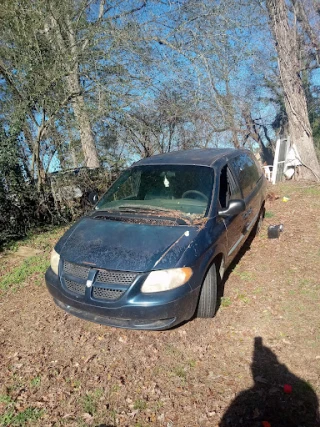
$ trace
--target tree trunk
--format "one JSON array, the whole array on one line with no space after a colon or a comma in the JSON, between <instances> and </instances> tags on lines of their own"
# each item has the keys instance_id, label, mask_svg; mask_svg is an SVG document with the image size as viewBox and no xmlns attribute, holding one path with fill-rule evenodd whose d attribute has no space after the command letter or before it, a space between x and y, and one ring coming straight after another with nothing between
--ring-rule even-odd
<instances>
[{"instance_id":1,"label":"tree trunk","mask_svg":"<svg viewBox=\"0 0 320 427\"><path fill-rule=\"evenodd\" d=\"M29 149L32 154L32 158L34 159L38 156L40 156L40 148L38 145L38 143L33 141L33 138L29 128L28 129L28 124L25 124L22 129L25 137L26 143ZM43 163L40 157L38 157L37 162L38 166L37 171L37 179L42 180L44 180L46 176L46 173L44 168ZM34 180L34 170L31 176L31 173L30 175ZM36 152L33 151L36 149Z\"/></svg>"},{"instance_id":2,"label":"tree trunk","mask_svg":"<svg viewBox=\"0 0 320 427\"><path fill-rule=\"evenodd\" d=\"M230 129L232 134L232 138L234 147L238 149L240 148L240 144L238 136L238 129L235 122L235 111L233 101L233 97L230 89L229 80L228 78L225 79L226 89L225 103L226 117L226 124Z\"/></svg>"},{"instance_id":3,"label":"tree trunk","mask_svg":"<svg viewBox=\"0 0 320 427\"><path fill-rule=\"evenodd\" d=\"M306 33L310 40L311 44L315 51L316 60L318 65L320 64L320 43L319 36L313 30L308 19L303 3L299 0L292 0L292 3L295 9L298 19L301 23L301 25L305 33Z\"/></svg>"},{"instance_id":4,"label":"tree trunk","mask_svg":"<svg viewBox=\"0 0 320 427\"><path fill-rule=\"evenodd\" d=\"M281 81L283 88L286 109L288 118L291 143L295 143L299 153L301 162L303 164L302 173L302 178L312 180L320 180L320 166L316 154L313 141L312 132L309 120L305 93L302 84L300 76L300 66L298 58L298 45L295 36L295 32L289 25L285 0L266 0L270 21L270 25L274 35L276 43Z\"/></svg>"},{"instance_id":5,"label":"tree trunk","mask_svg":"<svg viewBox=\"0 0 320 427\"><path fill-rule=\"evenodd\" d=\"M79 127L81 143L85 161L86 166L92 168L96 168L100 166L100 164L95 144L90 121L87 113L85 109L85 104L83 95L81 95L81 88L77 71L73 71L67 78L70 93L79 93L79 95L74 98L72 102L74 113Z\"/></svg>"},{"instance_id":6,"label":"tree trunk","mask_svg":"<svg viewBox=\"0 0 320 427\"><path fill-rule=\"evenodd\" d=\"M94 140L91 124L85 106L85 102L82 93L79 75L78 50L76 37L70 20L68 16L65 17L65 23L61 26L66 28L67 40L62 36L61 27L55 17L51 16L51 24L55 31L56 37L51 43L57 43L63 55L68 57L70 62L69 73L66 78L68 89L70 95L77 94L73 98L72 104L80 134L81 144L84 156L86 166L92 168L96 168L100 166L100 162Z\"/></svg>"},{"instance_id":7,"label":"tree trunk","mask_svg":"<svg viewBox=\"0 0 320 427\"><path fill-rule=\"evenodd\" d=\"M96 168L100 166L100 162L95 144L91 125L85 106L84 98L82 94L79 76L78 54L76 37L73 30L69 17L67 15L66 19L71 52L74 65L69 76L67 78L70 92L79 94L73 101L73 108L79 128L82 148L83 150L86 166L92 168Z\"/></svg>"}]
</instances>

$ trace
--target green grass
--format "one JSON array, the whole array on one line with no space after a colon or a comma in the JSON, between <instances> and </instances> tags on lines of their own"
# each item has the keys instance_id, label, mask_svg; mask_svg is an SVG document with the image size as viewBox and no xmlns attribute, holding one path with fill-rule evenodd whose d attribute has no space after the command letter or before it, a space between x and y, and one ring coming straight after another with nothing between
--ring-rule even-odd
<instances>
[{"instance_id":1,"label":"green grass","mask_svg":"<svg viewBox=\"0 0 320 427\"><path fill-rule=\"evenodd\" d=\"M222 297L221 300L221 307L224 307L225 308L230 306L232 302L231 301L230 297Z\"/></svg>"},{"instance_id":2,"label":"green grass","mask_svg":"<svg viewBox=\"0 0 320 427\"><path fill-rule=\"evenodd\" d=\"M316 184L306 185L302 183L301 184L297 183L293 186L291 181L287 182L283 182L277 185L279 189L281 194L281 199L283 196L290 197L300 192L304 194L304 195L319 196L320 194L320 185Z\"/></svg>"},{"instance_id":3,"label":"green grass","mask_svg":"<svg viewBox=\"0 0 320 427\"><path fill-rule=\"evenodd\" d=\"M26 281L32 278L38 285L39 281L39 278L32 277L36 274L41 274L41 281L45 272L49 265L49 261L46 254L43 254L38 256L33 256L24 260L21 264L2 276L0 280L0 290L9 290L7 289L15 290Z\"/></svg>"},{"instance_id":4,"label":"green grass","mask_svg":"<svg viewBox=\"0 0 320 427\"><path fill-rule=\"evenodd\" d=\"M270 218L274 217L275 214L274 213L270 211L266 211L265 214L265 218Z\"/></svg>"},{"instance_id":5,"label":"green grass","mask_svg":"<svg viewBox=\"0 0 320 427\"><path fill-rule=\"evenodd\" d=\"M29 246L36 249L46 250L50 250L66 230L68 228L73 224L71 223L66 226L54 226L48 227L48 226L43 229L39 228L28 232L26 237L22 238L21 240L15 241L14 240L6 243L3 248L6 253L7 251L16 252L20 246Z\"/></svg>"},{"instance_id":6,"label":"green grass","mask_svg":"<svg viewBox=\"0 0 320 427\"><path fill-rule=\"evenodd\" d=\"M315 196L320 196L320 186L318 185L314 185L316 186L312 186L304 188L303 190L305 194Z\"/></svg>"},{"instance_id":7,"label":"green grass","mask_svg":"<svg viewBox=\"0 0 320 427\"><path fill-rule=\"evenodd\" d=\"M32 387L38 387L41 383L41 377L39 376L35 377L30 381L31 388Z\"/></svg>"},{"instance_id":8,"label":"green grass","mask_svg":"<svg viewBox=\"0 0 320 427\"><path fill-rule=\"evenodd\" d=\"M244 271L240 273L239 272L239 276L241 280L246 281L251 281L253 280L253 276L252 273Z\"/></svg>"},{"instance_id":9,"label":"green grass","mask_svg":"<svg viewBox=\"0 0 320 427\"><path fill-rule=\"evenodd\" d=\"M134 409L137 410L145 410L147 407L147 403L146 401L142 399L139 399L134 402Z\"/></svg>"},{"instance_id":10,"label":"green grass","mask_svg":"<svg viewBox=\"0 0 320 427\"><path fill-rule=\"evenodd\" d=\"M165 350L167 354L179 357L181 356L181 354L180 350L173 345L172 344L168 344L167 346L166 344Z\"/></svg>"},{"instance_id":11,"label":"green grass","mask_svg":"<svg viewBox=\"0 0 320 427\"><path fill-rule=\"evenodd\" d=\"M94 391L85 395L82 402L83 410L86 413L90 413L88 414L93 415L96 413L100 397L103 395L103 391L100 389L98 389Z\"/></svg>"},{"instance_id":12,"label":"green grass","mask_svg":"<svg viewBox=\"0 0 320 427\"><path fill-rule=\"evenodd\" d=\"M27 237L20 241L19 244L29 246L35 248L35 249L50 250L55 242L57 241L66 229L66 227L56 226L44 232L40 230L38 231L33 231L28 233Z\"/></svg>"},{"instance_id":13,"label":"green grass","mask_svg":"<svg viewBox=\"0 0 320 427\"><path fill-rule=\"evenodd\" d=\"M250 301L248 297L244 294L238 294L237 297L239 300L246 304Z\"/></svg>"},{"instance_id":14,"label":"green grass","mask_svg":"<svg viewBox=\"0 0 320 427\"><path fill-rule=\"evenodd\" d=\"M115 394L119 392L121 388L118 384L115 384L111 386L110 391L110 392Z\"/></svg>"},{"instance_id":15,"label":"green grass","mask_svg":"<svg viewBox=\"0 0 320 427\"><path fill-rule=\"evenodd\" d=\"M4 403L9 404L13 402L13 401L9 395L0 395L0 403Z\"/></svg>"},{"instance_id":16,"label":"green grass","mask_svg":"<svg viewBox=\"0 0 320 427\"><path fill-rule=\"evenodd\" d=\"M241 279L241 280L249 282L253 280L253 276L251 272L243 271L239 271L239 267L238 265L233 269L233 273Z\"/></svg>"},{"instance_id":17,"label":"green grass","mask_svg":"<svg viewBox=\"0 0 320 427\"><path fill-rule=\"evenodd\" d=\"M188 365L192 368L196 367L197 362L195 361L197 360L192 359L188 361Z\"/></svg>"},{"instance_id":18,"label":"green grass","mask_svg":"<svg viewBox=\"0 0 320 427\"><path fill-rule=\"evenodd\" d=\"M14 406L14 402L9 395L0 395L0 403L5 403L5 409L1 415L0 413L0 427L21 427L27 424L31 425L43 415L44 411L33 407L29 407L20 412L17 412Z\"/></svg>"},{"instance_id":19,"label":"green grass","mask_svg":"<svg viewBox=\"0 0 320 427\"><path fill-rule=\"evenodd\" d=\"M178 366L174 368L173 373L179 377L179 378L186 379L186 373L185 369L181 366Z\"/></svg>"}]
</instances>

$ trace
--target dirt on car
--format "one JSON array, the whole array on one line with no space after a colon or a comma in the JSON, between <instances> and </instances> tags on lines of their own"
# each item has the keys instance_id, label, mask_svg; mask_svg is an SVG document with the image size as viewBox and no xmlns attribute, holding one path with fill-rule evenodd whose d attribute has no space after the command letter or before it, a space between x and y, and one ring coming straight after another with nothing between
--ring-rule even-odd
<instances>
[{"instance_id":1,"label":"dirt on car","mask_svg":"<svg viewBox=\"0 0 320 427\"><path fill-rule=\"evenodd\" d=\"M158 332L123 330L83 321L67 314L55 306L45 286L43 273L49 261L50 249L64 230L48 233L20 244L38 250L22 257L10 252L0 253L0 426L164 426L169 427L192 426L255 426L274 427L301 426L310 427L319 426L320 366L320 318L319 313L320 291L319 267L320 263L320 185L289 182L269 187L265 221L260 234L249 242L228 271L218 312L214 319L194 319L169 331ZM269 240L267 234L268 225L284 224L279 238Z\"/></svg>"}]
</instances>

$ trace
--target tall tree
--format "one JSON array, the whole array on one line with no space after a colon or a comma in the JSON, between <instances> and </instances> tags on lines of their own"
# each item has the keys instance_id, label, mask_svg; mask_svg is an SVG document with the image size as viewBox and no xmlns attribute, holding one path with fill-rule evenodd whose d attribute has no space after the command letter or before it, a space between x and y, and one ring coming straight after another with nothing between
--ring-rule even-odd
<instances>
[{"instance_id":1,"label":"tall tree","mask_svg":"<svg viewBox=\"0 0 320 427\"><path fill-rule=\"evenodd\" d=\"M282 82L284 97L289 126L290 137L292 142L296 144L302 165L302 177L305 179L316 180L320 180L320 166L316 155L308 113L306 98L301 79L300 74L301 69L298 54L298 48L295 29L290 25L288 17L288 12L285 0L266 0L267 8L270 20L270 25L275 39L278 56L281 84Z\"/></svg>"},{"instance_id":2,"label":"tall tree","mask_svg":"<svg viewBox=\"0 0 320 427\"><path fill-rule=\"evenodd\" d=\"M296 15L298 20L301 24L303 31L308 38L313 52L314 59L316 60L317 66L320 66L320 38L317 30L315 30L311 24L307 14L305 6L301 0L291 0L294 8L294 12Z\"/></svg>"},{"instance_id":3,"label":"tall tree","mask_svg":"<svg viewBox=\"0 0 320 427\"><path fill-rule=\"evenodd\" d=\"M123 1L86 0L58 2L51 0L40 0L36 3L29 0L22 3L18 0L5 0L6 8L1 16L0 37L2 41L0 49L0 87L6 94L0 100L3 114L8 115L8 102L15 115L19 112L24 119L24 125L21 130L29 151L32 157L31 174L42 179L52 158L59 154L60 164L70 164L71 156L77 164L74 147L80 142L83 154L81 163L91 167L99 167L99 148L107 149L105 144L96 145L98 141L105 141L109 133L109 126L100 126L99 122L107 123L111 116L115 116L127 111L132 98L147 80L144 74L144 65L150 61L150 56L145 42L143 50L140 32L141 20L134 18L145 6L146 2L142 0L134 0L128 3ZM65 152L68 161L64 162L62 156Z\"/></svg>"},{"instance_id":4,"label":"tall tree","mask_svg":"<svg viewBox=\"0 0 320 427\"><path fill-rule=\"evenodd\" d=\"M78 35L79 30L74 23L79 21L79 15L76 14L72 20L71 15L72 11L70 2L64 2L63 7L53 9L53 5L48 2L48 11L47 16L48 22L46 26L46 33L49 39L59 56L64 59L64 63L66 67L66 72L65 77L69 93L74 95L72 104L78 127L80 134L80 138L86 166L93 168L99 167L100 163L99 158L89 117L86 109L83 92L80 80L80 58L83 50L87 48L88 40L82 40L80 45ZM81 8L78 13L82 13Z\"/></svg>"}]
</instances>

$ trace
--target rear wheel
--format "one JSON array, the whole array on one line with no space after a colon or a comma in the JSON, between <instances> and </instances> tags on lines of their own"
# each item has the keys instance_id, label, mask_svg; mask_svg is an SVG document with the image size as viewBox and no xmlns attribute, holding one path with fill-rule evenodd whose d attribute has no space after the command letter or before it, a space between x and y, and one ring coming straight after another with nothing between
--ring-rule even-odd
<instances>
[{"instance_id":1,"label":"rear wheel","mask_svg":"<svg viewBox=\"0 0 320 427\"><path fill-rule=\"evenodd\" d=\"M215 315L217 308L217 297L218 283L217 268L216 264L212 264L212 265L208 271L203 283L201 290L197 310L197 317L206 318L211 318Z\"/></svg>"}]
</instances>

